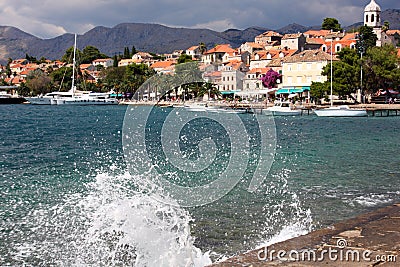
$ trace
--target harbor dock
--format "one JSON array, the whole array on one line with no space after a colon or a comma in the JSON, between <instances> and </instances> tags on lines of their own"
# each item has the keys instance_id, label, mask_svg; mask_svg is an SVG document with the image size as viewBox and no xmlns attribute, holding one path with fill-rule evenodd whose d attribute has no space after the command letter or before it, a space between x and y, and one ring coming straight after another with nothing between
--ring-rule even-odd
<instances>
[{"instance_id":1,"label":"harbor dock","mask_svg":"<svg viewBox=\"0 0 400 267\"><path fill-rule=\"evenodd\" d=\"M225 261L211 265L214 267L225 267L288 266L382 266L400 266L400 204L395 204L390 206L384 207L335 224L329 227L311 232L311 233L265 247L261 247L252 251L233 257Z\"/></svg>"}]
</instances>

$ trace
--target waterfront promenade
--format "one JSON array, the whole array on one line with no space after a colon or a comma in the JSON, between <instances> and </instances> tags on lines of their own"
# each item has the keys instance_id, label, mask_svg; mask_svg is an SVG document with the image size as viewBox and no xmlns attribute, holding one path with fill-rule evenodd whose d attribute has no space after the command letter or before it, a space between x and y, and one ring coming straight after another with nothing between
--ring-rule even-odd
<instances>
[{"instance_id":1,"label":"waterfront promenade","mask_svg":"<svg viewBox=\"0 0 400 267\"><path fill-rule=\"evenodd\" d=\"M266 247L262 247L244 254L238 255L223 262L212 265L213 267L276 266L359 266L400 266L400 204L395 204L367 213L358 216L354 218L337 223L327 228L317 230L306 235L295 238Z\"/></svg>"},{"instance_id":2,"label":"waterfront promenade","mask_svg":"<svg viewBox=\"0 0 400 267\"><path fill-rule=\"evenodd\" d=\"M400 104L362 104L350 105L351 108L365 108L370 116L379 116L383 117L388 116L400 116ZM273 106L272 102L267 104L260 102L249 103L239 102L226 102L216 101L214 102L207 102L208 105L213 106L230 107L251 109L258 113L262 113L262 111L268 107ZM206 103L206 102L199 102L188 101L184 102L166 101L156 102L158 101L123 101L119 104L124 105L146 105L151 106L178 107L182 107L186 104L201 103ZM303 110L302 115L310 115L314 109L324 108L330 106L328 105L302 104L300 105L296 104L295 108Z\"/></svg>"}]
</instances>

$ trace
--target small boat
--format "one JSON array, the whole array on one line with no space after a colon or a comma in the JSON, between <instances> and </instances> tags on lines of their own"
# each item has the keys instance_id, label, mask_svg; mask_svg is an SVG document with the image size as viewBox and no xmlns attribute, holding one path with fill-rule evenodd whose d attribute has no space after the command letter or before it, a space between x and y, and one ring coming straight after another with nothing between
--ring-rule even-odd
<instances>
[{"instance_id":1,"label":"small boat","mask_svg":"<svg viewBox=\"0 0 400 267\"><path fill-rule=\"evenodd\" d=\"M317 116L322 117L361 117L366 116L368 115L366 110L364 109L352 109L347 105L342 105L338 106L332 106L328 108L318 109L320 110L314 110L314 112Z\"/></svg>"},{"instance_id":2,"label":"small boat","mask_svg":"<svg viewBox=\"0 0 400 267\"><path fill-rule=\"evenodd\" d=\"M191 104L188 104L183 107L186 109L186 110L196 112L200 112L207 111L208 107L206 103L195 103Z\"/></svg>"},{"instance_id":3,"label":"small boat","mask_svg":"<svg viewBox=\"0 0 400 267\"><path fill-rule=\"evenodd\" d=\"M0 92L0 104L21 104L25 102L26 101L25 98L17 96L12 95L5 92Z\"/></svg>"},{"instance_id":4,"label":"small boat","mask_svg":"<svg viewBox=\"0 0 400 267\"><path fill-rule=\"evenodd\" d=\"M267 111L269 111L275 116L297 116L302 114L302 110L292 108L291 103L287 101L277 101L274 105L274 106L267 108Z\"/></svg>"}]
</instances>

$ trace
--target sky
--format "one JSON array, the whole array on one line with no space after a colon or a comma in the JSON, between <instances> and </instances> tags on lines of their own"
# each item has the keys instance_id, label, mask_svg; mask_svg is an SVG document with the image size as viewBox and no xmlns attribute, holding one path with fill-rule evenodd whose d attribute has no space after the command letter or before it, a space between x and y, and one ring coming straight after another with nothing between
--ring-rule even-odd
<instances>
[{"instance_id":1,"label":"sky","mask_svg":"<svg viewBox=\"0 0 400 267\"><path fill-rule=\"evenodd\" d=\"M0 26L14 26L28 33L44 39L51 38L67 33L73 33L82 34L97 26L113 27L121 23L156 23L173 27L206 28L218 31L223 31L230 28L241 29L256 26L274 29L278 29L292 23L296 23L306 26L321 25L324 18L331 17L338 19L342 26L347 26L357 22L363 21L363 9L371 0L270 0L200 0L194 1L172 0L40 0L0 0ZM376 0L383 10L390 9L400 9L400 0Z\"/></svg>"}]
</instances>

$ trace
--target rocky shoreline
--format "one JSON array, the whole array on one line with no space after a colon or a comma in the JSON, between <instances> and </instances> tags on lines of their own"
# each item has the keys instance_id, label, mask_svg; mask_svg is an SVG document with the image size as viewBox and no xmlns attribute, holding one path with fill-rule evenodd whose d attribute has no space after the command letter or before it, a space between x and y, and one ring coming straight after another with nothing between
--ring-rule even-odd
<instances>
[{"instance_id":1,"label":"rocky shoreline","mask_svg":"<svg viewBox=\"0 0 400 267\"><path fill-rule=\"evenodd\" d=\"M308 234L275 244L257 249L234 257L220 263L213 264L214 267L273 266L390 266L400 266L400 204L394 204L335 224L327 228L314 231Z\"/></svg>"}]
</instances>

